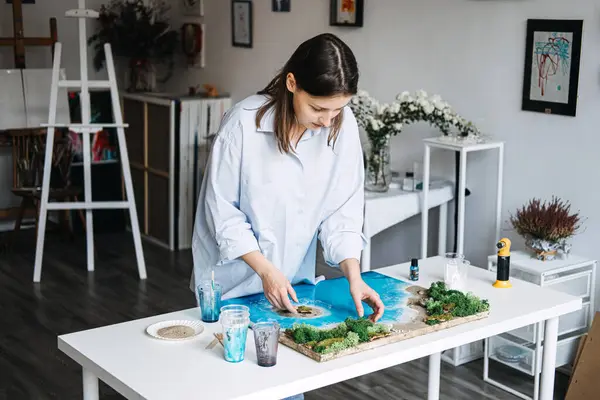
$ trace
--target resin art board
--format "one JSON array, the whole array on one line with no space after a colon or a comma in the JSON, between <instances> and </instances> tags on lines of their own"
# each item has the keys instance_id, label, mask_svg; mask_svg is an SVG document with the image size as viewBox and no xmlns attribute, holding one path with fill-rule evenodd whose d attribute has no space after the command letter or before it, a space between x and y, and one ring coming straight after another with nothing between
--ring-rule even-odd
<instances>
[{"instance_id":1,"label":"resin art board","mask_svg":"<svg viewBox=\"0 0 600 400\"><path fill-rule=\"evenodd\" d=\"M275 320L280 324L282 332L279 342L320 362L359 352L454 326L487 317L488 311L453 319L432 325L425 323L427 314L423 305L427 298L427 289L410 282L406 282L374 271L370 271L362 274L363 280L379 294L385 306L384 316L377 323L387 325L391 331L386 335L335 353L322 354L312 351L309 347L299 344L284 334L284 330L299 324L307 324L319 329L328 329L336 326L348 318L358 318L353 299L350 295L348 282L344 277L321 281L315 285L303 284L294 286L299 302L293 306L299 307L299 314L295 315L283 310L275 310L262 293L223 301L223 305L234 304L249 306L251 323L270 320ZM372 309L363 302L365 316L371 315Z\"/></svg>"}]
</instances>

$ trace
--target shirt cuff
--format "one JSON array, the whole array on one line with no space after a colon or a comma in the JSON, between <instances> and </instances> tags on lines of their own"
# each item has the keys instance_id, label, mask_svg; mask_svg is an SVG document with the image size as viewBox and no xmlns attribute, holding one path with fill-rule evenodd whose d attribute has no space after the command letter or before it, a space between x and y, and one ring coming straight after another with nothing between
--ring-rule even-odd
<instances>
[{"instance_id":1,"label":"shirt cuff","mask_svg":"<svg viewBox=\"0 0 600 400\"><path fill-rule=\"evenodd\" d=\"M329 242L324 250L324 258L327 264L331 266L339 266L340 263L346 259L354 258L360 261L361 257L361 253L367 242L366 237L361 233L350 231L339 232L329 240Z\"/></svg>"},{"instance_id":2,"label":"shirt cuff","mask_svg":"<svg viewBox=\"0 0 600 400\"><path fill-rule=\"evenodd\" d=\"M249 233L245 234L237 240L225 239L219 246L220 250L221 262L218 264L221 264L225 262L234 260L244 255L253 251L260 251L258 244L256 239L251 232L247 232Z\"/></svg>"}]
</instances>

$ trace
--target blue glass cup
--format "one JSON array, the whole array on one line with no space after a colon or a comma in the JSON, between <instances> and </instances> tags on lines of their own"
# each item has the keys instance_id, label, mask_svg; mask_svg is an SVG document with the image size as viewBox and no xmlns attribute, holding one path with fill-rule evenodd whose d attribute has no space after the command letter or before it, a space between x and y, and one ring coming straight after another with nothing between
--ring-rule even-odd
<instances>
[{"instance_id":1,"label":"blue glass cup","mask_svg":"<svg viewBox=\"0 0 600 400\"><path fill-rule=\"evenodd\" d=\"M211 323L219 321L221 305L222 288L218 283L214 283L211 281L206 281L197 286L198 298L198 304L200 308L201 316L202 321Z\"/></svg>"},{"instance_id":2,"label":"blue glass cup","mask_svg":"<svg viewBox=\"0 0 600 400\"><path fill-rule=\"evenodd\" d=\"M226 306L221 309L220 316L220 320L222 325L224 352L224 359L229 362L236 363L243 361L245 357L246 346L248 330L250 322L248 307L242 306Z\"/></svg>"}]
</instances>

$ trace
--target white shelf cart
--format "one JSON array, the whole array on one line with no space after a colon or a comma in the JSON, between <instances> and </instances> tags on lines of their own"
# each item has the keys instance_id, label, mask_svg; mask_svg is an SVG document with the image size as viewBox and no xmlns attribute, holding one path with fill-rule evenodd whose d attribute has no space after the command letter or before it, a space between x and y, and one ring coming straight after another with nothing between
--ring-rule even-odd
<instances>
[{"instance_id":1,"label":"white shelf cart","mask_svg":"<svg viewBox=\"0 0 600 400\"><path fill-rule=\"evenodd\" d=\"M510 278L523 280L581 297L583 304L582 309L559 318L556 368L562 367L568 372L574 359L581 336L587 332L591 326L594 314L595 284L597 261L571 254L567 258L548 261L539 261L529 253L515 250L511 254L510 265ZM543 324L534 324L484 340L484 380L521 398L535 400L539 399L539 390L543 343ZM491 378L489 373L491 366L489 360L493 360L532 376L534 380L534 395L520 392ZM497 255L489 255L488 260L488 270L496 271Z\"/></svg>"}]
</instances>

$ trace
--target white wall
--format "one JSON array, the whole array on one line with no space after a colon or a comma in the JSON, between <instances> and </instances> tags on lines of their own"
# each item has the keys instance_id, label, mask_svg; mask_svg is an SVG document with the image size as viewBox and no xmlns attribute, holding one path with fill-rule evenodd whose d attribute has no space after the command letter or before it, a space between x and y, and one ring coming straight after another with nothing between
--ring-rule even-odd
<instances>
[{"instance_id":1,"label":"white wall","mask_svg":"<svg viewBox=\"0 0 600 400\"><path fill-rule=\"evenodd\" d=\"M441 94L460 112L478 124L482 130L506 142L503 228L509 228L507 221L510 213L534 196L546 198L556 195L568 200L587 217L586 231L573 240L573 252L600 259L600 251L596 242L600 235L600 188L598 172L600 89L600 50L599 29L600 3L595 0L507 0L501 1L449 0L368 0L363 29L328 27L328 0L293 0L291 13L274 13L270 11L271 0L255 0L254 49L233 48L231 44L230 1L206 0L207 48L207 69L187 71L181 80L172 84L184 91L188 84L213 83L239 100L261 88L283 64L301 41L321 32L328 31L338 34L352 47L359 61L362 74L360 85L382 100L390 102L398 91L420 89ZM526 18L584 18L584 30L581 63L578 114L576 118L520 111L524 57ZM467 200L465 254L473 262L484 266L486 255L494 253L494 201L495 195L496 153L473 153L468 162L468 187L474 192ZM420 220L418 216L375 237L373 265L383 265L404 261L418 253ZM422 157L421 139L438 134L426 125L410 127L393 141L393 168L403 170ZM453 177L453 154L435 151L432 155L436 174ZM519 248L523 243L513 231L503 230ZM453 242L450 229L449 246Z\"/></svg>"}]
</instances>

